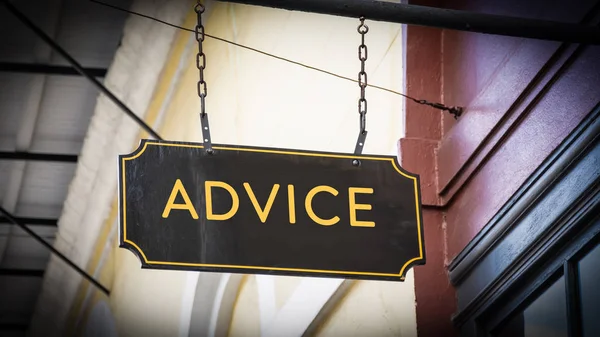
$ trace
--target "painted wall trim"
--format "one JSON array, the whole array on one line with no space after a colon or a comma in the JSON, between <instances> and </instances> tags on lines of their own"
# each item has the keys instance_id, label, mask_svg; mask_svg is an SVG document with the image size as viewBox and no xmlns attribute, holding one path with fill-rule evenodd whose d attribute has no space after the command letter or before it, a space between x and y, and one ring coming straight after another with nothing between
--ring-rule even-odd
<instances>
[{"instance_id":1,"label":"painted wall trim","mask_svg":"<svg viewBox=\"0 0 600 337\"><path fill-rule=\"evenodd\" d=\"M275 296L275 276L271 275L261 275L259 274L255 276L256 280L259 302L259 313L260 319L261 335L265 334L267 328L271 323L275 317L277 312L277 308Z\"/></svg>"},{"instance_id":2,"label":"painted wall trim","mask_svg":"<svg viewBox=\"0 0 600 337\"><path fill-rule=\"evenodd\" d=\"M438 191L442 198L442 205L448 205L463 186L493 155L502 139L512 132L519 122L541 98L548 94L557 78L563 76L567 67L580 56L583 45L545 43L541 44L532 44L522 40L514 49L514 54L495 77L514 80L516 86L509 96L503 98L499 101L490 102L490 97L496 92L502 92L501 88L504 81L495 81L489 86L483 89L468 105L474 107L473 113L469 114L468 110L455 126L441 139L439 146L438 161L444 163L439 172ZM578 17L573 17L572 20L591 25L597 24L600 19L600 6L594 6L580 21ZM522 75L522 63L532 66L539 67L539 71L529 74L529 81L520 81L516 79L517 75ZM493 114L477 111L477 107L491 105L503 113ZM470 131L474 126L479 130L474 133ZM457 149L462 150L458 154L459 160L448 158L457 158ZM465 133L470 135L465 144Z\"/></svg>"},{"instance_id":3,"label":"painted wall trim","mask_svg":"<svg viewBox=\"0 0 600 337\"><path fill-rule=\"evenodd\" d=\"M100 301L95 304L81 336L86 337L116 337L118 336L115 319L114 318L109 305L106 301Z\"/></svg>"},{"instance_id":4,"label":"painted wall trim","mask_svg":"<svg viewBox=\"0 0 600 337\"><path fill-rule=\"evenodd\" d=\"M235 303L243 275L239 274L217 273L201 273L193 272L198 275L198 279L193 300L193 305L190 317L189 330L187 336L218 337L227 336L234 309Z\"/></svg>"},{"instance_id":5,"label":"painted wall trim","mask_svg":"<svg viewBox=\"0 0 600 337\"><path fill-rule=\"evenodd\" d=\"M218 287L213 307L209 328L209 337L223 336L227 336L233 314L235 304L243 276L240 274L223 274Z\"/></svg>"},{"instance_id":6,"label":"painted wall trim","mask_svg":"<svg viewBox=\"0 0 600 337\"><path fill-rule=\"evenodd\" d=\"M561 176L582 153L593 143L600 133L600 103L595 108L547 159L540 166L514 195L478 234L449 265L449 273L451 282L455 285L459 285L463 279L480 260L511 228L517 224L522 216L535 205L536 201L542 196L557 178Z\"/></svg>"},{"instance_id":7,"label":"painted wall trim","mask_svg":"<svg viewBox=\"0 0 600 337\"><path fill-rule=\"evenodd\" d=\"M261 337L299 336L303 336L322 310L344 282L344 279L324 278L303 278L301 282L291 296L277 313L268 326L262 329Z\"/></svg>"},{"instance_id":8,"label":"painted wall trim","mask_svg":"<svg viewBox=\"0 0 600 337\"><path fill-rule=\"evenodd\" d=\"M453 318L454 325L461 327L481 315L519 284L532 268L554 258L559 249L589 223L590 217L596 216L600 205L600 131L600 103L535 173L524 186L526 190L519 193L519 198L509 202L503 211L509 221L500 222L493 227L486 227L486 232L482 234L478 245L472 242L470 256L468 252L461 262L454 266L450 273L456 273L458 266L460 274L452 276L457 290L458 311Z\"/></svg>"},{"instance_id":9,"label":"painted wall trim","mask_svg":"<svg viewBox=\"0 0 600 337\"><path fill-rule=\"evenodd\" d=\"M305 337L313 336L317 336L322 325L327 320L331 317L335 315L334 310L340 305L342 300L348 295L349 295L354 285L362 281L352 280L344 280L338 287L336 291L330 296L328 301L322 306L319 312L304 332L302 336Z\"/></svg>"},{"instance_id":10,"label":"painted wall trim","mask_svg":"<svg viewBox=\"0 0 600 337\"><path fill-rule=\"evenodd\" d=\"M192 314L192 310L194 303L194 294L195 294L199 277L199 273L191 272L187 272L184 287L180 311L181 309L179 328L179 337L188 337L190 330L190 325L193 317Z\"/></svg>"},{"instance_id":11,"label":"painted wall trim","mask_svg":"<svg viewBox=\"0 0 600 337\"><path fill-rule=\"evenodd\" d=\"M564 245L572 243L575 237L587 237L591 239L599 234L598 226L587 226L592 222L597 221L600 208L600 180L596 179L593 189L584 192L584 198L574 198L574 207L557 219L552 219L540 238L531 242L511 263L506 269L494 276L493 281L481 282L481 277L474 276L466 281L464 287L458 287L459 301L461 297L471 299L463 308L452 317L453 323L469 336L464 327L474 323L478 325L498 313L498 309L502 307L505 299L514 300L515 292L525 284L531 283L531 275L541 269L558 270L564 261L563 251L568 250ZM534 289L545 281L538 279L534 283ZM552 272L546 272L542 279L551 277ZM490 265L489 261L482 265L483 269ZM596 146L596 153L600 153L600 147ZM476 287L482 283L486 283L485 287ZM504 313L504 318L511 313ZM534 292L529 291L529 296ZM468 285L466 283L472 280Z\"/></svg>"}]
</instances>

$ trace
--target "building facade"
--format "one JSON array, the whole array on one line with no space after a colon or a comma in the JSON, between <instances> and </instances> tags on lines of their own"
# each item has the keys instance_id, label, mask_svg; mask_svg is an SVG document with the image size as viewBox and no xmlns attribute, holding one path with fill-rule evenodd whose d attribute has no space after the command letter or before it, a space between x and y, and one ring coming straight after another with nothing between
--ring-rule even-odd
<instances>
[{"instance_id":1,"label":"building facade","mask_svg":"<svg viewBox=\"0 0 600 337\"><path fill-rule=\"evenodd\" d=\"M34 335L178 336L597 336L600 330L593 314L599 311L600 293L593 287L600 279L599 219L600 145L600 47L588 46L366 21L370 29L367 35L369 83L451 106L465 107L458 121L442 111L369 87L368 136L364 153L397 155L403 168L420 175L427 265L414 267L404 282L393 282L146 270L132 253L118 247L117 155L133 152L146 134L100 96L79 164L59 224L58 247L111 290L107 297L54 259L50 262L30 332ZM207 37L203 48L207 56L208 110L214 143L351 153L358 130L358 85ZM107 84L166 139L201 142L197 92L196 43L193 34L136 17L128 18L123 41L107 77ZM206 33L352 78L359 72L357 20L210 1L205 16ZM463 0L453 1L410 1L411 4L594 25L600 21L600 3L590 0L571 2ZM153 2L137 1L131 9L191 28L196 20L191 4L177 1Z\"/></svg>"},{"instance_id":2,"label":"building facade","mask_svg":"<svg viewBox=\"0 0 600 337\"><path fill-rule=\"evenodd\" d=\"M447 330L463 336L592 336L599 333L598 326L590 317L597 309L599 294L586 283L598 279L598 252L596 248L598 226L597 189L599 168L598 127L600 68L600 47L407 26L406 79L408 94L418 97L436 98L448 105L465 106L465 113L458 121L409 102L406 111L406 136L401 141L401 163L407 169L421 174L423 193L425 232L428 262L426 266L415 269L418 336L452 335ZM598 24L599 7L596 1L557 2L531 1L420 1L416 4L511 16L594 25Z\"/></svg>"}]
</instances>

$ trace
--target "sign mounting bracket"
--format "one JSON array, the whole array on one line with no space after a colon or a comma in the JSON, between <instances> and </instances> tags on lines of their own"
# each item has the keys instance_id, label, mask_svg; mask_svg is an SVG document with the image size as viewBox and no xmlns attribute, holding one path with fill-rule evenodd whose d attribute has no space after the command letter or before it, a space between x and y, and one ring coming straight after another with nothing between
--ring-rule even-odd
<instances>
[{"instance_id":1,"label":"sign mounting bracket","mask_svg":"<svg viewBox=\"0 0 600 337\"><path fill-rule=\"evenodd\" d=\"M359 155L362 154L363 149L367 134L367 131L365 130L360 132L359 133L354 152L355 155ZM355 166L359 166L357 165L355 164Z\"/></svg>"},{"instance_id":2,"label":"sign mounting bracket","mask_svg":"<svg viewBox=\"0 0 600 337\"><path fill-rule=\"evenodd\" d=\"M200 119L202 131L203 143L208 153L211 154L213 153L211 142L210 129L209 125L208 116L206 113L202 115L200 115Z\"/></svg>"}]
</instances>

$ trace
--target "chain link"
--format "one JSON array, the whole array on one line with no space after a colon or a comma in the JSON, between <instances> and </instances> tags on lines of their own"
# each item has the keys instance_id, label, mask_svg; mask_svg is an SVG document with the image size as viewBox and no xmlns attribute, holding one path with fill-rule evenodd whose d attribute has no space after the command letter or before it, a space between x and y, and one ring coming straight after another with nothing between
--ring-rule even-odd
<instances>
[{"instance_id":1,"label":"chain link","mask_svg":"<svg viewBox=\"0 0 600 337\"><path fill-rule=\"evenodd\" d=\"M368 52L367 47L365 43L365 36L369 29L367 25L364 24L365 18L364 16L360 16L360 24L357 29L358 32L361 36L361 43L358 48L358 57L361 63L361 69L358 75L358 82L360 89L360 97L358 101L358 110L360 117L360 133L362 134L366 132L366 121L367 105L367 101L365 97L365 92L367 85L367 74L365 70L365 63L368 57Z\"/></svg>"},{"instance_id":2,"label":"chain link","mask_svg":"<svg viewBox=\"0 0 600 337\"><path fill-rule=\"evenodd\" d=\"M200 0L198 0L196 5L194 9L197 14L197 24L195 28L195 37L198 43L198 52L196 58L196 65L198 69L199 73L199 80L197 86L198 95L200 99L201 103L201 119L206 115L205 108L205 99L207 96L207 87L206 83L204 79L204 70L206 67L206 57L203 51L203 46L202 44L205 38L204 31L204 27L202 24L202 15L205 11L205 7L200 3Z\"/></svg>"},{"instance_id":3,"label":"chain link","mask_svg":"<svg viewBox=\"0 0 600 337\"><path fill-rule=\"evenodd\" d=\"M206 56L203 51L203 42L205 38L204 27L202 23L202 15L205 11L205 7L202 5L200 0L197 0L197 3L194 8L197 15L197 24L194 30L195 36L198 43L198 52L196 56L196 63L199 73L199 80L197 84L197 90L201 106L200 119L202 131L203 143L208 154L213 154L214 152L212 148L209 124L206 111L207 84L204 78L204 71L206 67Z\"/></svg>"},{"instance_id":4,"label":"chain link","mask_svg":"<svg viewBox=\"0 0 600 337\"><path fill-rule=\"evenodd\" d=\"M367 101L365 97L365 91L368 84L367 78L367 74L365 70L365 64L368 57L368 51L365 42L365 36L369 29L364 23L366 17L362 16L359 19L360 23L357 29L358 33L361 35L361 43L358 48L358 57L361 64L360 70L358 74L358 82L360 90L360 97L358 101L358 106L360 129L355 148L354 154L359 155L362 153L367 134L366 125ZM357 167L361 165L360 159L353 159L352 164Z\"/></svg>"}]
</instances>

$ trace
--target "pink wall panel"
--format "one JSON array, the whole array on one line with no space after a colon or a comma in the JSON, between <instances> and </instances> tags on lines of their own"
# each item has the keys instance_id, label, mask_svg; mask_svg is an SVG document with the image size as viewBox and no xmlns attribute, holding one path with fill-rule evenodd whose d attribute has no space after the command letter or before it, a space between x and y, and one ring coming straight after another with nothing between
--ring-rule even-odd
<instances>
[{"instance_id":1,"label":"pink wall panel","mask_svg":"<svg viewBox=\"0 0 600 337\"><path fill-rule=\"evenodd\" d=\"M428 208L423 212L428 265L415 267L418 337L457 335L449 321L456 306L454 290L448 282L447 265L478 233L527 178L600 100L600 47L587 47L579 50L577 45L565 46L555 42L486 35L409 26L407 30L406 63L407 92L410 96L466 107L466 113L457 121L444 113L408 101L406 115L406 138L400 141L401 164L410 171L421 174L423 204ZM555 1L489 0L450 0L443 2L416 0L409 3L506 15L572 22L588 21L597 24L600 20L600 2L596 0Z\"/></svg>"},{"instance_id":2,"label":"pink wall panel","mask_svg":"<svg viewBox=\"0 0 600 337\"><path fill-rule=\"evenodd\" d=\"M446 216L448 232L448 253L450 257L456 256L464 247L483 227L534 170L592 109L600 100L600 47L587 47L577 58L556 80L548 91L526 115L512 132L506 136L489 158L467 183L451 203Z\"/></svg>"}]
</instances>

